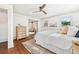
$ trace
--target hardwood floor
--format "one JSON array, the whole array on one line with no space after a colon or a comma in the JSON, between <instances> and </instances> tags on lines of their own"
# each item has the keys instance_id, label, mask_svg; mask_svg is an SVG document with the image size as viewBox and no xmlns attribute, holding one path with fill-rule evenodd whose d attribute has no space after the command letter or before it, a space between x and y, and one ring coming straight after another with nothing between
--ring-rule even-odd
<instances>
[{"instance_id":1,"label":"hardwood floor","mask_svg":"<svg viewBox=\"0 0 79 59\"><path fill-rule=\"evenodd\" d=\"M7 42L8 43L7 41L5 42L0 43L0 54L4 54L7 53L8 46Z\"/></svg>"},{"instance_id":2,"label":"hardwood floor","mask_svg":"<svg viewBox=\"0 0 79 59\"><path fill-rule=\"evenodd\" d=\"M6 48L1 47L0 52L0 54L30 54L30 53L27 49L26 50L22 44L22 42L24 42L28 40L29 40L35 36L33 35L30 36L24 39L18 40L14 40L14 47L9 49L8 50L6 46ZM5 46L8 44L2 43L0 44L3 44ZM3 48L3 49L2 50L2 48Z\"/></svg>"},{"instance_id":3,"label":"hardwood floor","mask_svg":"<svg viewBox=\"0 0 79 59\"><path fill-rule=\"evenodd\" d=\"M5 42L0 43L0 50L7 48L8 46L7 47L8 43L7 45L8 42L7 41Z\"/></svg>"}]
</instances>

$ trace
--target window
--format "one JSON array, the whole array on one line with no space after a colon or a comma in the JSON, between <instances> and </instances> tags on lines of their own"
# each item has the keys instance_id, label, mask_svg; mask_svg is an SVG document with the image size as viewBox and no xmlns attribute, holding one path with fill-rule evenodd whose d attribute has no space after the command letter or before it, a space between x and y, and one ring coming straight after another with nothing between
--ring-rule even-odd
<instances>
[{"instance_id":1,"label":"window","mask_svg":"<svg viewBox=\"0 0 79 59\"><path fill-rule=\"evenodd\" d=\"M65 17L61 17L61 25L63 26L67 25L71 25L71 17L69 16L63 16Z\"/></svg>"}]
</instances>

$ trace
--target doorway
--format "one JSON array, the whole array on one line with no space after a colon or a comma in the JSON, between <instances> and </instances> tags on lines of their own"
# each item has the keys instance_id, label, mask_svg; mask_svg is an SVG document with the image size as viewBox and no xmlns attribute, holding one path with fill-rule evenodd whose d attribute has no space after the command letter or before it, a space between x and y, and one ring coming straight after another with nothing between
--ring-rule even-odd
<instances>
[{"instance_id":1,"label":"doorway","mask_svg":"<svg viewBox=\"0 0 79 59\"><path fill-rule=\"evenodd\" d=\"M37 20L29 19L29 34L36 34L38 30L38 21Z\"/></svg>"}]
</instances>

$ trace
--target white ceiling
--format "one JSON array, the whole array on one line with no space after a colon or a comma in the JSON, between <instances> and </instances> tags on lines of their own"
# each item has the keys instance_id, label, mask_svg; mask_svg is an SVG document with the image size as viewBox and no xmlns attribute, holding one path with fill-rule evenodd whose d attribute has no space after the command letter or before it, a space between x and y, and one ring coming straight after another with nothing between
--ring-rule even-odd
<instances>
[{"instance_id":1,"label":"white ceiling","mask_svg":"<svg viewBox=\"0 0 79 59\"><path fill-rule=\"evenodd\" d=\"M15 5L14 6L14 12L20 13L25 15L30 16L36 18L40 18L38 19L47 17L52 16L59 15L65 13L76 11L78 11L79 9L79 5L75 5L63 4L46 4L46 7L44 9L47 13L47 15L46 15L41 12L35 13L33 13L31 12L38 11L40 10L37 8L43 4L17 4Z\"/></svg>"}]
</instances>

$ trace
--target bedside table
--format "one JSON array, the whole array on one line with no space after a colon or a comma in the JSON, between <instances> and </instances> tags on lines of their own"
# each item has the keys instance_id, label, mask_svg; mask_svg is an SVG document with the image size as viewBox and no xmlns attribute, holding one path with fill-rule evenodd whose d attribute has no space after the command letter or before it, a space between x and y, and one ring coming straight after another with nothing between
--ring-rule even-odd
<instances>
[{"instance_id":1,"label":"bedside table","mask_svg":"<svg viewBox=\"0 0 79 59\"><path fill-rule=\"evenodd\" d=\"M79 41L72 41L72 53L75 54L79 54Z\"/></svg>"}]
</instances>

